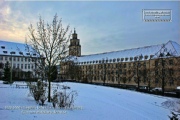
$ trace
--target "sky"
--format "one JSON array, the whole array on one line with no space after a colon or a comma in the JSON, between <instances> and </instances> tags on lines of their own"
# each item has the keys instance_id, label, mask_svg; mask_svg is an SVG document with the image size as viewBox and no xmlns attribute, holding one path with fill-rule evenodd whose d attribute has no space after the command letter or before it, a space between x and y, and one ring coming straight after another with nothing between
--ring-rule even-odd
<instances>
[{"instance_id":1,"label":"sky","mask_svg":"<svg viewBox=\"0 0 180 120\"><path fill-rule=\"evenodd\" d=\"M28 35L28 26L32 23L35 27L40 15L44 20L46 22L51 23L54 15L57 14L59 19L63 18L62 19L62 23L64 27L70 24L70 28L72 31L75 27L77 33L80 40L82 55L86 55L91 54L107 52L121 50L135 48L146 46L159 44L166 43L170 40L174 41L180 44L180 1L172 1L174 2L162 1L73 1L69 2L61 1L33 1L22 1L8 1L0 0L0 40L19 42L25 43L25 39ZM143 16L143 9L168 9L172 10L172 22L144 22L142 18Z\"/></svg>"}]
</instances>

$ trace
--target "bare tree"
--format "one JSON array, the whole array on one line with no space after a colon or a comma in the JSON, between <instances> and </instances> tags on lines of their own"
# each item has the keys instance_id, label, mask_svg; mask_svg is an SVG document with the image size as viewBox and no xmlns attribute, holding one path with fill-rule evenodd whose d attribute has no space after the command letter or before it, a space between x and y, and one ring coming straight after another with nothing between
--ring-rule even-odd
<instances>
[{"instance_id":1,"label":"bare tree","mask_svg":"<svg viewBox=\"0 0 180 120\"><path fill-rule=\"evenodd\" d=\"M58 20L58 16L56 15L55 15L51 24L47 23L46 25L43 19L42 21L41 15L39 18L39 23L38 21L37 25L35 29L32 24L30 24L29 29L29 34L28 39L26 39L27 44L31 46L32 46L33 51L30 51L34 53L32 54L36 54L38 55L38 59L36 62L36 72L44 78L46 77L48 81L48 102L50 102L51 84L51 77L54 71L53 72L52 66L58 65L60 62L61 61L68 57L68 44L70 37L71 33L69 31L69 24L64 30L64 28L62 24L62 19Z\"/></svg>"},{"instance_id":2,"label":"bare tree","mask_svg":"<svg viewBox=\"0 0 180 120\"><path fill-rule=\"evenodd\" d=\"M128 76L129 80L133 78L134 76L134 80L136 84L137 82L137 89L139 92L140 84L142 81L142 77L144 80L144 82L146 82L145 79L146 81L145 75L146 77L146 68L144 64L144 62L142 62L142 58L143 58L142 54L140 55L139 55L135 57L134 58L135 62L134 60L133 65L129 70L128 72L129 74L129 78Z\"/></svg>"},{"instance_id":3,"label":"bare tree","mask_svg":"<svg viewBox=\"0 0 180 120\"><path fill-rule=\"evenodd\" d=\"M79 67L75 61L67 61L66 64L67 62L67 66L65 71L66 75L66 79L76 80L80 79L79 76L79 74L81 71L80 65Z\"/></svg>"}]
</instances>

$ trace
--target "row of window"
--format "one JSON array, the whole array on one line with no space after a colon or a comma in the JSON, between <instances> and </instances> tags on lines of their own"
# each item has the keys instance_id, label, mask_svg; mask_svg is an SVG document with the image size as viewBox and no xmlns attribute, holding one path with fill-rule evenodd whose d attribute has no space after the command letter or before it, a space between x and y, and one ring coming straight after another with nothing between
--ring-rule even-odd
<instances>
[{"instance_id":1,"label":"row of window","mask_svg":"<svg viewBox=\"0 0 180 120\"><path fill-rule=\"evenodd\" d=\"M146 62L142 63L144 64L138 63L129 63L125 64L127 63L121 64L104 64L92 65L86 66L88 65L83 66L79 66L83 69L93 70L96 69L117 69L128 68L128 67L132 69L134 68L138 68L136 67L141 68L147 67L146 66ZM64 69L66 69L66 66L64 66ZM70 68L72 67L74 66L70 66Z\"/></svg>"},{"instance_id":2,"label":"row of window","mask_svg":"<svg viewBox=\"0 0 180 120\"><path fill-rule=\"evenodd\" d=\"M145 70L137 70L139 71L135 70L127 70L129 71L125 70L119 69L121 70L113 70L99 71L82 71L83 74L91 75L96 74L117 74L115 75L121 74L125 75L129 74L129 75L133 74L136 75L138 71L139 76L140 75L141 77L142 75L146 76L147 75L147 71ZM164 76L166 75L170 75L170 76L174 75L174 70L173 69L169 69L163 72ZM158 75L162 73L162 71L157 71L156 69L155 74L156 75Z\"/></svg>"},{"instance_id":3,"label":"row of window","mask_svg":"<svg viewBox=\"0 0 180 120\"><path fill-rule=\"evenodd\" d=\"M158 75L162 74L162 70L157 69L153 72L153 70L151 73L148 73L148 70L144 69L139 70L135 69L128 70L124 69L114 70L101 70L87 69L89 70L77 71L76 74L81 74L81 73L85 75L95 75L99 74L100 76L100 74L107 75L111 74L112 75L136 75L138 74L140 76L147 76L147 74L152 74L152 72L157 76ZM165 76L169 75L167 76L170 76L174 75L174 70L172 69L166 69L165 71L164 69L163 75ZM64 73L68 71L67 69L63 69L65 70L61 72Z\"/></svg>"},{"instance_id":4,"label":"row of window","mask_svg":"<svg viewBox=\"0 0 180 120\"><path fill-rule=\"evenodd\" d=\"M14 62L13 67L13 69L17 69L15 68L22 69L36 69L36 66L31 64L15 64Z\"/></svg>"},{"instance_id":5,"label":"row of window","mask_svg":"<svg viewBox=\"0 0 180 120\"><path fill-rule=\"evenodd\" d=\"M35 58L31 58L21 57L12 57L4 56L0 56L0 60L7 60L11 61L11 59L14 61L19 61L24 62L22 61L28 62L32 62L30 61L34 62L37 60Z\"/></svg>"},{"instance_id":6,"label":"row of window","mask_svg":"<svg viewBox=\"0 0 180 120\"><path fill-rule=\"evenodd\" d=\"M164 66L168 64L169 65L174 65L174 63L173 59L172 59L168 61L161 59L163 60L160 59L155 61L155 65L156 67L160 65Z\"/></svg>"},{"instance_id":7,"label":"row of window","mask_svg":"<svg viewBox=\"0 0 180 120\"><path fill-rule=\"evenodd\" d=\"M127 68L128 65L130 69L132 66L135 67L140 67L144 66L145 67L147 62L142 62L144 63L137 62L139 63L133 62L135 63L131 63L117 64L102 64L96 65L90 66L92 65L87 66L86 64L86 66L82 66L83 69L99 69L106 68L104 69L109 68ZM155 61L155 66L157 66L161 64L164 65L162 64L166 65L164 64L168 65L166 64L170 65L174 65L174 61L172 59L167 62L164 60L163 62L157 61Z\"/></svg>"},{"instance_id":8,"label":"row of window","mask_svg":"<svg viewBox=\"0 0 180 120\"><path fill-rule=\"evenodd\" d=\"M79 62L76 64L89 64L93 63L91 64L96 63L101 63L99 64L103 63L106 63L111 62L109 63L114 62L118 62L122 61L120 62L126 61L130 61L128 60L133 61L134 60L135 61L142 60L144 57L144 60L146 60L148 59L149 56L151 60L152 57L153 58L154 55L149 55L151 56L145 55L143 58L143 56L136 57L132 57L128 58L129 57L123 58L119 58L115 59L116 58L112 59L107 60L109 59L105 60L104 59L102 60L97 60L91 61Z\"/></svg>"},{"instance_id":9,"label":"row of window","mask_svg":"<svg viewBox=\"0 0 180 120\"><path fill-rule=\"evenodd\" d=\"M98 81L96 80L101 81L102 81L106 80L116 82L114 81L121 82L119 81L126 83L131 81L132 80L137 83L138 81L138 80L137 76L132 77L134 76L129 77L125 76L118 76L102 75L99 74L93 75L82 74L81 76L82 80L86 80L85 79L92 81L92 80L94 81ZM148 77L146 76L140 76L139 79L140 81L146 84L148 81ZM174 79L172 78L168 79L166 79L167 84L166 82L165 84L174 85ZM161 79L155 77L155 78L152 82L156 83L154 84L159 84L160 81L161 83Z\"/></svg>"},{"instance_id":10,"label":"row of window","mask_svg":"<svg viewBox=\"0 0 180 120\"><path fill-rule=\"evenodd\" d=\"M127 68L127 67L131 68L132 66L135 67L140 67L144 66L145 67L146 66L146 62L142 63L137 63L133 62L135 63L131 63L117 64L102 64L96 65L90 66L92 65L86 66L82 66L83 69L100 69L115 68Z\"/></svg>"}]
</instances>

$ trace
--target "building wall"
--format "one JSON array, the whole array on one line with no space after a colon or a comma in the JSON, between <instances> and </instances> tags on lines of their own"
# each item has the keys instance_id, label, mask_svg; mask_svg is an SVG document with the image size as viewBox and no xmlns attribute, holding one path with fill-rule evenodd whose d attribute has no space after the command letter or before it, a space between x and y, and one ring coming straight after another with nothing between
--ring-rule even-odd
<instances>
[{"instance_id":1,"label":"building wall","mask_svg":"<svg viewBox=\"0 0 180 120\"><path fill-rule=\"evenodd\" d=\"M12 64L12 69L21 71L28 72L28 71L32 72L35 77L39 77L38 76L35 71L35 70L37 67L38 60L39 60L41 59L27 57L21 56L12 56L4 55L0 55L0 63L2 63L5 68L6 61L7 62L9 62L10 68ZM3 72L3 68L1 68L1 72Z\"/></svg>"},{"instance_id":2,"label":"building wall","mask_svg":"<svg viewBox=\"0 0 180 120\"><path fill-rule=\"evenodd\" d=\"M12 77L17 78L17 79L24 78L24 76L28 78L32 78L36 77L36 78L40 76L40 69L35 69L41 64L39 63L43 63L44 59L43 56L39 55L31 46L23 43L13 42L0 40L0 73L0 77L3 78L4 69L6 62L9 62L9 66L11 67L13 72L12 73ZM41 61L43 61L42 62L38 62Z\"/></svg>"},{"instance_id":3,"label":"building wall","mask_svg":"<svg viewBox=\"0 0 180 120\"><path fill-rule=\"evenodd\" d=\"M24 57L12 56L13 57L9 56L2 56L1 54L0 59L0 63L1 61L4 65L7 61L11 64L10 65L12 64L13 65L13 69L18 68L24 71L32 71L35 67L35 65L34 60L33 62L31 58ZM12 61L11 59L12 57Z\"/></svg>"},{"instance_id":4,"label":"building wall","mask_svg":"<svg viewBox=\"0 0 180 120\"><path fill-rule=\"evenodd\" d=\"M102 83L111 84L120 84L137 86L138 79L139 77L140 82L140 86L149 86L149 82L151 88L156 87L162 87L162 81L164 78L165 84L165 89L166 91L174 89L178 86L180 86L180 57L168 57L166 58L162 58L147 60L142 60L144 61L139 60L130 62L123 62L119 61L119 62L108 61L108 63L107 64L105 60L102 64L102 61L97 63L93 63L77 64L75 65L80 67L80 69L78 73L74 73L77 77L79 73L79 75L80 79L74 78L76 80L82 82ZM61 64L61 77L64 79L71 79L69 75L69 71L72 67L71 62L68 63L66 62L62 63ZM164 66L162 66L162 61L164 62Z\"/></svg>"}]
</instances>

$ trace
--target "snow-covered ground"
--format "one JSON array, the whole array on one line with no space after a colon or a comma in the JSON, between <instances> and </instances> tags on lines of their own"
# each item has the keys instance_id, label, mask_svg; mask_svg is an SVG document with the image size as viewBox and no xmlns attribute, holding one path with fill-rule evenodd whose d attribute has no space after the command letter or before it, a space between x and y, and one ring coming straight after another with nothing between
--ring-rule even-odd
<instances>
[{"instance_id":1,"label":"snow-covered ground","mask_svg":"<svg viewBox=\"0 0 180 120\"><path fill-rule=\"evenodd\" d=\"M46 106L43 107L38 105L31 96L28 96L29 92L29 88L16 88L15 84L26 84L24 83L14 83L12 86L3 84L0 80L0 120L51 120L49 119L56 120L169 120L168 115L171 115L171 111L175 110L176 111L180 110L180 99L159 96L146 94L133 91L126 90L100 86L84 84L76 83L62 83L69 86L70 86L72 90L76 90L78 93L78 95L75 102L75 106L73 110L64 109L64 110L58 108L54 109L51 104L46 102ZM54 87L58 83L53 83Z\"/></svg>"}]
</instances>

